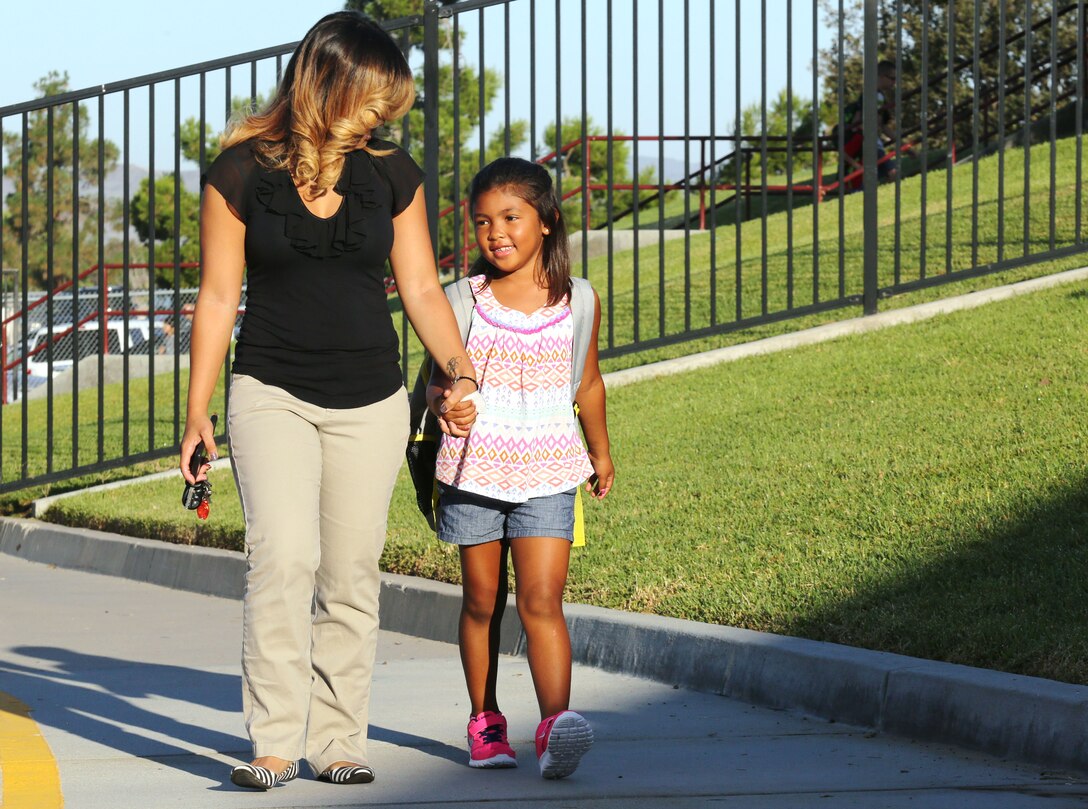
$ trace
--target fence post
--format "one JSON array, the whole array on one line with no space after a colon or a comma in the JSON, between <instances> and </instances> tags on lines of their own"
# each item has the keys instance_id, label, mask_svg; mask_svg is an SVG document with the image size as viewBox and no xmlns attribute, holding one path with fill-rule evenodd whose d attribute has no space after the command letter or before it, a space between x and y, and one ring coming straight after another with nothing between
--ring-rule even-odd
<instances>
[{"instance_id":1,"label":"fence post","mask_svg":"<svg viewBox=\"0 0 1088 809\"><path fill-rule=\"evenodd\" d=\"M878 261L877 155L878 121L877 94L878 37L877 18L877 0L864 0L863 65L863 201L863 313L868 315L877 313Z\"/></svg>"},{"instance_id":2,"label":"fence post","mask_svg":"<svg viewBox=\"0 0 1088 809\"><path fill-rule=\"evenodd\" d=\"M441 0L426 0L424 7L424 95L423 102L424 124L424 152L425 196L428 222L431 233L432 245L437 261L439 249L439 137L438 105L439 85L438 35L439 16L442 6Z\"/></svg>"}]
</instances>

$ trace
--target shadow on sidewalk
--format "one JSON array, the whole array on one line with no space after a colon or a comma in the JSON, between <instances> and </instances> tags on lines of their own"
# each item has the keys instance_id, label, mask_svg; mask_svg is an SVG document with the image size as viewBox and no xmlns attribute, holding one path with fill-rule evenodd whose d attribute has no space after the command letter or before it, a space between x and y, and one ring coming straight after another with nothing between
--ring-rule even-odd
<instances>
[{"instance_id":1,"label":"shadow on sidewalk","mask_svg":"<svg viewBox=\"0 0 1088 809\"><path fill-rule=\"evenodd\" d=\"M467 761L467 750L447 744L438 740L370 724L368 736L371 741L381 742L400 747L414 749L432 756L462 765Z\"/></svg>"},{"instance_id":2,"label":"shadow on sidewalk","mask_svg":"<svg viewBox=\"0 0 1088 809\"><path fill-rule=\"evenodd\" d=\"M80 654L62 648L21 646L10 651L43 664L35 666L0 660L0 689L17 697L30 707L33 721L140 758L154 757L166 766L194 773L213 760L204 751L228 752L250 749L248 740L198 723L199 719L189 722L168 715L186 716L186 710L175 705L163 705L161 712L152 704L158 701L182 702L213 711L241 713L239 677L179 666L141 663L103 656Z\"/></svg>"},{"instance_id":3,"label":"shadow on sidewalk","mask_svg":"<svg viewBox=\"0 0 1088 809\"><path fill-rule=\"evenodd\" d=\"M197 723L179 720L147 705L147 701L170 701L236 715L218 724L241 723L241 692L239 677L179 666L142 663L74 652L60 648L20 646L10 652L44 664L38 667L0 660L0 690L14 695L30 707L34 721L133 756L156 759L161 764L215 780L225 777L222 762L200 752L201 748L249 759L250 740ZM389 728L370 725L369 737L374 741L415 749L438 758L460 764L466 759L464 751L437 740ZM184 708L164 706L165 711L184 717Z\"/></svg>"}]
</instances>

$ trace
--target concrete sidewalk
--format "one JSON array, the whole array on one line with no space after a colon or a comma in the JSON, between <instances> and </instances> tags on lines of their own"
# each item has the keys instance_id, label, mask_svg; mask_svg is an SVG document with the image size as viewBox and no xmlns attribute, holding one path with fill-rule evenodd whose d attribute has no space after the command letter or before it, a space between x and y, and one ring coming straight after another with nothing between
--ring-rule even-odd
<instances>
[{"instance_id":1,"label":"concrete sidewalk","mask_svg":"<svg viewBox=\"0 0 1088 809\"><path fill-rule=\"evenodd\" d=\"M0 556L0 690L27 704L56 761L66 806L81 809L384 806L468 807L486 804L561 807L701 807L724 804L742 809L854 808L1061 809L1086 805L1088 786L1064 775L939 745L921 743L659 683L578 665L574 674L575 704L594 722L598 742L572 778L545 783L536 772L531 737L536 721L535 701L524 658L507 656L501 661L500 690L521 765L517 770L475 771L465 766L464 727L468 710L455 646L385 631L381 632L371 720L371 763L378 777L370 786L338 787L303 778L264 794L240 790L227 783L228 766L249 754L239 708L240 604L234 600L26 561L7 553ZM52 804L25 802L36 809Z\"/></svg>"}]
</instances>

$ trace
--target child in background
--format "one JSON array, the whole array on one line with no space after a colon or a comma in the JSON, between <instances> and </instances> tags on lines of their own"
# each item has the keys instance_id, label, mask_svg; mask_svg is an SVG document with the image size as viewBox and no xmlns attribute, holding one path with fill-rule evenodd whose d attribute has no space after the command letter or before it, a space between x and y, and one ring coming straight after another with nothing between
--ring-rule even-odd
<instances>
[{"instance_id":1,"label":"child in background","mask_svg":"<svg viewBox=\"0 0 1088 809\"><path fill-rule=\"evenodd\" d=\"M606 425L605 390L598 365L599 300L586 280L571 278L566 229L550 175L541 165L517 158L500 158L482 169L472 182L469 194L480 256L467 279L475 302L466 349L477 374L482 401L473 430L467 437L451 436L443 419L455 415L444 404L450 381L436 369L428 390L428 402L444 429L436 470L440 493L437 537L459 547L463 585L459 632L460 650L471 706L468 734L471 768L516 767L516 756L507 739L507 724L497 704L496 687L500 624L507 596L507 555L513 559L518 613L526 634L529 665L542 718L535 735L540 772L544 778L561 778L573 773L594 739L587 719L570 709L571 649L562 604L574 531L577 487L583 484L597 500L606 496L615 479ZM571 305L577 296L593 296L593 317L579 327ZM575 376L582 365L576 353L576 328L591 329L580 382ZM580 422L589 449L584 448L576 422Z\"/></svg>"}]
</instances>

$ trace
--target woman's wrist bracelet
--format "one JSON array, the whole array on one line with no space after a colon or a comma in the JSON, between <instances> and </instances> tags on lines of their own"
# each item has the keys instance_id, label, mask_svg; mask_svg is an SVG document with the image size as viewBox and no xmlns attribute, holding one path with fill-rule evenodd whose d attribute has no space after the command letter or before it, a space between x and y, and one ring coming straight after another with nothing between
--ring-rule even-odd
<instances>
[{"instance_id":1,"label":"woman's wrist bracelet","mask_svg":"<svg viewBox=\"0 0 1088 809\"><path fill-rule=\"evenodd\" d=\"M459 381L464 380L470 381L474 386L476 390L479 390L479 386L478 382L474 378L467 376L461 375L457 375L451 382L451 386L456 385Z\"/></svg>"}]
</instances>

